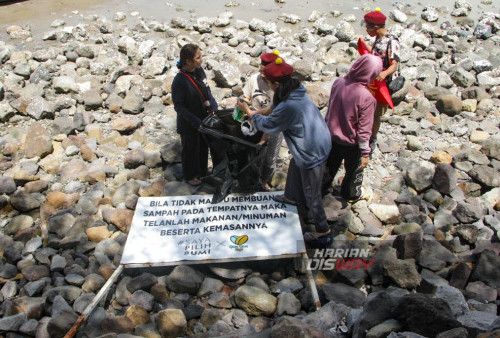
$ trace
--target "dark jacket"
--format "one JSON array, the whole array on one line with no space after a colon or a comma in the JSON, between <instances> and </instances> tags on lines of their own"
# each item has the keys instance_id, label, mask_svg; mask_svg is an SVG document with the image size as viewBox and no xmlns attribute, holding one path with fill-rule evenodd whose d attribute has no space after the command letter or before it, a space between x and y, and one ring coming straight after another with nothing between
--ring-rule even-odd
<instances>
[{"instance_id":1,"label":"dark jacket","mask_svg":"<svg viewBox=\"0 0 500 338\"><path fill-rule=\"evenodd\" d=\"M207 115L207 111L217 111L217 104L211 93L210 89L207 83L206 74L202 68L199 68L194 71L194 75L198 82L205 83L206 91L202 88L205 96L210 102L210 107L205 107L200 91L196 88L186 75L179 72L175 77L172 84L172 97L174 104L174 108L177 113L177 133L184 134L196 132L201 125L203 120Z\"/></svg>"}]
</instances>

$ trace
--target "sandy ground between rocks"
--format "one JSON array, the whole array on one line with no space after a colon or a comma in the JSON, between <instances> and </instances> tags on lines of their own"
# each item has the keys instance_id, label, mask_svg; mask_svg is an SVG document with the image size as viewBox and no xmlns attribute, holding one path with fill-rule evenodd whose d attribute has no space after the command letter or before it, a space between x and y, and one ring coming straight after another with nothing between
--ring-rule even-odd
<instances>
[{"instance_id":1,"label":"sandy ground between rocks","mask_svg":"<svg viewBox=\"0 0 500 338\"><path fill-rule=\"evenodd\" d=\"M380 7L387 15L397 3L391 0L365 1L352 1L344 0L340 1L316 0L307 1L299 0L287 0L282 5L271 0L239 1L239 7L224 7L230 0L175 0L171 1L159 0L46 0L20 0L0 1L0 33L4 33L6 27L13 24L22 25L28 24L32 26L34 35L50 29L50 22L60 18L70 24L76 24L81 20L81 16L92 14L99 14L111 19L114 13L118 11L129 13L135 11L139 12L141 16L147 19L166 20L176 16L189 17L194 15L198 17L205 16L213 17L225 11L232 11L236 18L244 20L255 18L266 20L275 20L284 13L295 14L302 17L301 26L306 25L307 19L314 9L326 13L335 10L341 11L343 15L333 21L339 20L345 15L354 14L359 22L364 13L362 9ZM481 12L496 11L500 8L500 2L495 1L490 5L481 4L480 0L469 0L473 8L470 18L477 19ZM426 4L413 0L401 2L415 10L418 17L421 12L421 7ZM448 7L452 11L455 0L443 0L431 5ZM333 19L331 15L326 18ZM358 25L359 31L363 29ZM447 19L450 15L444 15Z\"/></svg>"}]
</instances>

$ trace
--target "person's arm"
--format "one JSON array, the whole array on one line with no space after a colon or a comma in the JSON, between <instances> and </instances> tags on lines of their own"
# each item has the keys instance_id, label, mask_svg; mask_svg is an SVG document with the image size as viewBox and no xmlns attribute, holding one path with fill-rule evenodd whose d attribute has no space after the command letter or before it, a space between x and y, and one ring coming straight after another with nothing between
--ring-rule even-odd
<instances>
[{"instance_id":1,"label":"person's arm","mask_svg":"<svg viewBox=\"0 0 500 338\"><path fill-rule=\"evenodd\" d=\"M211 92L210 86L208 85L208 81L206 85L208 95L208 99L210 103L210 107L209 107L208 111L212 112L216 112L218 109L218 105L216 101ZM204 70L202 69L204 68L200 68L203 78L207 79L206 78L206 75Z\"/></svg>"},{"instance_id":2,"label":"person's arm","mask_svg":"<svg viewBox=\"0 0 500 338\"><path fill-rule=\"evenodd\" d=\"M174 103L174 108L177 113L179 118L186 120L194 129L198 130L202 124L202 120L195 115L186 107L185 103L189 99L194 99L189 97L189 89L186 82L177 77L174 80L172 84L172 99Z\"/></svg>"},{"instance_id":3,"label":"person's arm","mask_svg":"<svg viewBox=\"0 0 500 338\"><path fill-rule=\"evenodd\" d=\"M247 116L251 118L253 115L257 114L264 115L268 115L272 113L272 109L271 106L269 106L259 110L251 110L247 103L242 100L238 100L236 104L237 108L243 111Z\"/></svg>"},{"instance_id":4,"label":"person's arm","mask_svg":"<svg viewBox=\"0 0 500 338\"><path fill-rule=\"evenodd\" d=\"M362 160L362 165L366 166L368 163L370 151L369 141L372 133L372 129L376 104L376 102L373 98L365 102L361 105L360 110L358 114L358 119L357 142L363 157L367 159Z\"/></svg>"},{"instance_id":5,"label":"person's arm","mask_svg":"<svg viewBox=\"0 0 500 338\"><path fill-rule=\"evenodd\" d=\"M390 66L379 74L376 79L378 81L382 81L386 79L386 77L392 74L397 70L398 66L398 61L394 59L393 59L389 62L391 62Z\"/></svg>"},{"instance_id":6,"label":"person's arm","mask_svg":"<svg viewBox=\"0 0 500 338\"><path fill-rule=\"evenodd\" d=\"M389 43L390 43L387 52L388 53L389 67L385 70L380 73L376 79L377 81L381 81L395 72L398 68L399 60L400 60L399 55L399 51L400 47L399 42L395 39L391 39Z\"/></svg>"},{"instance_id":7,"label":"person's arm","mask_svg":"<svg viewBox=\"0 0 500 338\"><path fill-rule=\"evenodd\" d=\"M294 112L288 111L289 107L287 107L286 103L281 103L272 109L272 113L268 115L261 114L251 113L253 121L257 129L266 133L272 134L284 131L288 129L293 119L290 115Z\"/></svg>"}]
</instances>

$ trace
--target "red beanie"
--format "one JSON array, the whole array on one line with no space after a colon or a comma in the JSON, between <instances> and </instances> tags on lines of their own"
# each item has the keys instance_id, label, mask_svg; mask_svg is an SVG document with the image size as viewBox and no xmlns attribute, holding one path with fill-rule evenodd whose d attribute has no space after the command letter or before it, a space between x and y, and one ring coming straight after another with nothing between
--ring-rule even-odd
<instances>
[{"instance_id":1,"label":"red beanie","mask_svg":"<svg viewBox=\"0 0 500 338\"><path fill-rule=\"evenodd\" d=\"M375 9L377 10L368 13L364 15L364 21L371 24L378 25L384 25L386 21L386 16L382 13L381 12L379 8Z\"/></svg>"},{"instance_id":2,"label":"red beanie","mask_svg":"<svg viewBox=\"0 0 500 338\"><path fill-rule=\"evenodd\" d=\"M278 82L282 79L290 76L293 72L293 67L285 62L280 58L276 58L275 62L271 63L264 67L264 74L265 78L269 80L274 82Z\"/></svg>"},{"instance_id":3,"label":"red beanie","mask_svg":"<svg viewBox=\"0 0 500 338\"><path fill-rule=\"evenodd\" d=\"M265 66L271 63L275 62L275 61L279 56L279 52L276 50L271 53L265 53L260 55L262 65Z\"/></svg>"}]
</instances>

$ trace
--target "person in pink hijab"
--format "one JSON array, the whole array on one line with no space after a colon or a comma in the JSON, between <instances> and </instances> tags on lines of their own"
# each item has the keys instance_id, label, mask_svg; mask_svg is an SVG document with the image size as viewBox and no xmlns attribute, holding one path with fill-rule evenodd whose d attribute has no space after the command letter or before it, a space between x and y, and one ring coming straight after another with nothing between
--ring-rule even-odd
<instances>
[{"instance_id":1,"label":"person in pink hijab","mask_svg":"<svg viewBox=\"0 0 500 338\"><path fill-rule=\"evenodd\" d=\"M371 54L365 54L356 60L346 75L336 80L332 86L330 95L328 108L325 118L332 140L332 148L328 159L322 186L323 195L327 194L338 171L343 161L346 173L341 185L341 196L350 202L363 198L362 184L363 178L363 170L369 162L370 149L369 142L371 136L376 102L374 97L367 88L370 82L374 80L382 70L382 62L381 58Z\"/></svg>"}]
</instances>

